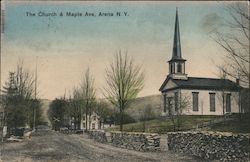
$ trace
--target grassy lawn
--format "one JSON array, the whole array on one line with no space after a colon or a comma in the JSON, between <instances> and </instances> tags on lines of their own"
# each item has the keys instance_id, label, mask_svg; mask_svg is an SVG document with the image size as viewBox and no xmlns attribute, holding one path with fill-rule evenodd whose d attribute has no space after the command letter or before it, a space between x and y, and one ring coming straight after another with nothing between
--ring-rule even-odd
<instances>
[{"instance_id":1,"label":"grassy lawn","mask_svg":"<svg viewBox=\"0 0 250 162\"><path fill-rule=\"evenodd\" d=\"M247 115L240 119L236 118L235 120L231 121L227 121L224 123L220 123L216 124L208 130L215 131L225 132L242 133L250 133L250 126L249 115ZM144 132L157 133L163 134L169 132L174 131L172 121L169 119L156 119L154 120L150 120L145 122L146 127ZM199 124L210 121L215 119L222 118L222 116L181 116L180 119L180 130L184 130L192 128L194 128ZM123 130L129 132L143 132L143 122L138 122L136 123L132 123L123 125ZM116 126L116 127L105 129L108 131L118 131L120 126Z\"/></svg>"},{"instance_id":2,"label":"grassy lawn","mask_svg":"<svg viewBox=\"0 0 250 162\"><path fill-rule=\"evenodd\" d=\"M166 133L172 131L174 131L172 121L169 119L156 119L154 120L150 120L145 122L146 127L145 132L158 133L162 133L160 134ZM217 116L181 116L180 119L180 129L188 129L194 127L198 124L215 119L216 118L220 118ZM136 123L132 123L123 125L123 130L129 132L143 132L143 122L138 122ZM117 131L119 130L119 126L116 126L116 127L105 129L108 131Z\"/></svg>"},{"instance_id":3,"label":"grassy lawn","mask_svg":"<svg viewBox=\"0 0 250 162\"><path fill-rule=\"evenodd\" d=\"M245 115L247 116L242 117L242 119L236 119L232 121L227 121L224 123L214 124L216 125L212 126L210 130L215 131L227 132L240 133L250 133L250 124L249 115Z\"/></svg>"}]
</instances>

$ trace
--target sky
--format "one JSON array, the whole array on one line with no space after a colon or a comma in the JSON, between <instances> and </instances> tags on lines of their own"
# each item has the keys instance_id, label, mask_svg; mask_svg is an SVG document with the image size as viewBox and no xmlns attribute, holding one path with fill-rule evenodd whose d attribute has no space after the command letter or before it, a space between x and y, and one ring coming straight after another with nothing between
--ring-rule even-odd
<instances>
[{"instance_id":1,"label":"sky","mask_svg":"<svg viewBox=\"0 0 250 162\"><path fill-rule=\"evenodd\" d=\"M197 77L210 77L217 78L219 73L216 65L223 64L225 51L213 41L208 33L214 28L220 27L230 16L224 8L234 2L194 2L196 1L184 2L165 1L153 2L148 1L140 2L82 2L78 1L74 2L44 2L6 2L1 2L4 10L4 30L1 34L1 78L2 86L8 78L8 72L14 70L19 59L24 60L24 66L32 73L34 73L37 59L38 71L38 85L39 98L49 99L53 99L70 93L74 87L79 85L83 77L85 70L89 67L91 72L95 79L95 84L97 91L97 97L102 97L102 93L103 89L106 85L105 76L105 69L108 68L115 54L120 50L124 53L127 51L128 55L133 58L137 64L141 65L145 75L145 82L143 90L139 94L139 96L144 96L160 94L159 88L165 79L168 73L168 65L167 61L171 59L174 31L175 11L178 6L182 52L182 56L186 60L186 72L188 76ZM82 13L82 16L66 16L67 11L76 14ZM106 13L113 13L113 16L99 16L99 12ZM85 16L85 12L94 14L96 16ZM121 16L116 16L117 11L121 13ZM48 13L52 14L49 16L43 16ZM59 16L61 12L64 16Z\"/></svg>"}]
</instances>

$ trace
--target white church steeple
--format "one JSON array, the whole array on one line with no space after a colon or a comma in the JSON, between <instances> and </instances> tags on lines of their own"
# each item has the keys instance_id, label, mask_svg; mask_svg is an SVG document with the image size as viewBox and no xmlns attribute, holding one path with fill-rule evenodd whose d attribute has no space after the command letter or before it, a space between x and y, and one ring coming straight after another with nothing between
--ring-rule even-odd
<instances>
[{"instance_id":1,"label":"white church steeple","mask_svg":"<svg viewBox=\"0 0 250 162\"><path fill-rule=\"evenodd\" d=\"M180 35L179 26L178 13L178 9L176 9L175 29L174 36L173 49L171 61L167 61L169 62L169 77L172 77L174 79L180 79L187 80L187 74L185 74L185 62L186 60L182 58L181 49Z\"/></svg>"}]
</instances>

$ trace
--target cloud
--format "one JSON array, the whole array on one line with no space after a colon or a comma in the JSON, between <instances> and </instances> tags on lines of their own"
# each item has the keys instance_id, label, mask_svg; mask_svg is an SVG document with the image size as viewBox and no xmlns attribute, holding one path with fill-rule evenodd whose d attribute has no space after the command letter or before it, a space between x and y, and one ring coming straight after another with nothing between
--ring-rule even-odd
<instances>
[{"instance_id":1,"label":"cloud","mask_svg":"<svg viewBox=\"0 0 250 162\"><path fill-rule=\"evenodd\" d=\"M224 20L223 17L222 17L215 13L210 13L212 14L208 14L203 17L201 22L201 26L200 26L205 33L209 33L213 32L217 30L224 24Z\"/></svg>"}]
</instances>

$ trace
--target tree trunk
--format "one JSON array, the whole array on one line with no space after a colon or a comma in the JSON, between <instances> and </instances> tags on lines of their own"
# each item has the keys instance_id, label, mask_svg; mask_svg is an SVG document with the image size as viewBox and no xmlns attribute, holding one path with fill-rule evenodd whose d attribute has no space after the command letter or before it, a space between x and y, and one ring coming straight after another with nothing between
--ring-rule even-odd
<instances>
[{"instance_id":1,"label":"tree trunk","mask_svg":"<svg viewBox=\"0 0 250 162\"><path fill-rule=\"evenodd\" d=\"M85 129L87 132L88 128L88 117L87 119L88 113L87 109L86 107L85 120Z\"/></svg>"},{"instance_id":2,"label":"tree trunk","mask_svg":"<svg viewBox=\"0 0 250 162\"><path fill-rule=\"evenodd\" d=\"M89 114L89 130L92 129L91 126L91 114Z\"/></svg>"},{"instance_id":3,"label":"tree trunk","mask_svg":"<svg viewBox=\"0 0 250 162\"><path fill-rule=\"evenodd\" d=\"M81 115L79 115L78 118L78 130L82 129L81 128Z\"/></svg>"},{"instance_id":4,"label":"tree trunk","mask_svg":"<svg viewBox=\"0 0 250 162\"><path fill-rule=\"evenodd\" d=\"M76 115L74 118L74 130L76 130L76 123L77 125L76 119Z\"/></svg>"},{"instance_id":5,"label":"tree trunk","mask_svg":"<svg viewBox=\"0 0 250 162\"><path fill-rule=\"evenodd\" d=\"M123 111L124 110L120 109L120 131L123 131Z\"/></svg>"},{"instance_id":6,"label":"tree trunk","mask_svg":"<svg viewBox=\"0 0 250 162\"><path fill-rule=\"evenodd\" d=\"M180 124L179 117L177 114L177 120L176 118L177 122L177 130L181 129L180 128Z\"/></svg>"},{"instance_id":7,"label":"tree trunk","mask_svg":"<svg viewBox=\"0 0 250 162\"><path fill-rule=\"evenodd\" d=\"M223 90L222 98L223 112L223 116L224 120L223 123L225 124L226 119L225 112L225 102L224 104L225 100L224 98L226 97L224 97L225 95Z\"/></svg>"}]
</instances>

